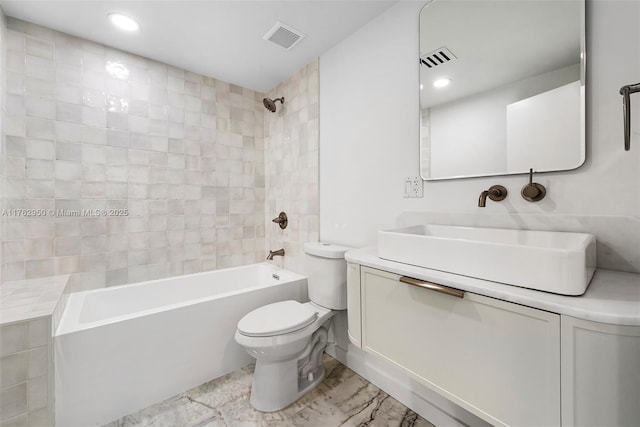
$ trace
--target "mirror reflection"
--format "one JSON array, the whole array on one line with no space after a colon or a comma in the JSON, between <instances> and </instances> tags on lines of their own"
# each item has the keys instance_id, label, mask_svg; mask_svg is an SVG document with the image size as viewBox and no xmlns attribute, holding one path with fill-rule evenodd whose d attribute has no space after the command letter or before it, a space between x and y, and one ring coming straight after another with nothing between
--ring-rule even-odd
<instances>
[{"instance_id":1,"label":"mirror reflection","mask_svg":"<svg viewBox=\"0 0 640 427\"><path fill-rule=\"evenodd\" d=\"M585 161L584 112L584 0L533 1L466 0L435 0L422 9L420 16L420 30L421 172L423 179L430 180L526 173L532 168L537 172L575 169Z\"/></svg>"}]
</instances>

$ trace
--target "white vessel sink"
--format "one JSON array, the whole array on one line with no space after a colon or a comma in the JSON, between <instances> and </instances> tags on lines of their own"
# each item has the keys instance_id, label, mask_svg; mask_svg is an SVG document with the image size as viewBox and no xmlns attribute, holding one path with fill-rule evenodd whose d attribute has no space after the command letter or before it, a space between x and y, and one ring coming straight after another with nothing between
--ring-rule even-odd
<instances>
[{"instance_id":1,"label":"white vessel sink","mask_svg":"<svg viewBox=\"0 0 640 427\"><path fill-rule=\"evenodd\" d=\"M594 235L578 233L538 231L435 225L418 225L409 227L378 232L378 256L384 259L512 285L566 295L582 295L586 290L595 270L596 260L596 243Z\"/></svg>"}]
</instances>

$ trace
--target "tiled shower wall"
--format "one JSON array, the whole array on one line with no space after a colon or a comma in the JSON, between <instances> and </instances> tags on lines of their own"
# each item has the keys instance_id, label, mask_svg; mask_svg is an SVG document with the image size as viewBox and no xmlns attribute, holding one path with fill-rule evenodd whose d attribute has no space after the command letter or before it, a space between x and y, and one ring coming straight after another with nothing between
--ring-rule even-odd
<instances>
[{"instance_id":1,"label":"tiled shower wall","mask_svg":"<svg viewBox=\"0 0 640 427\"><path fill-rule=\"evenodd\" d=\"M7 35L6 22L6 18L0 5L0 190L2 189L5 177L5 165L4 144L1 142L5 139L3 123L5 112L6 86L6 60L7 44L6 39ZM2 239L4 228L4 217L0 214L0 281L1 283L3 268L2 262L3 256ZM0 213L4 208L4 199L0 193Z\"/></svg>"},{"instance_id":2,"label":"tiled shower wall","mask_svg":"<svg viewBox=\"0 0 640 427\"><path fill-rule=\"evenodd\" d=\"M7 209L32 209L5 216L2 240L2 281L70 273L74 290L100 287L251 263L264 258L265 236L264 114L265 110L259 93L8 17L7 45L6 106L3 147L7 178L3 192ZM306 107L307 97L292 95L292 123L318 111ZM301 173L284 154L275 160L274 180L279 171L292 171L287 179L297 178ZM283 197L298 201L293 191L310 191L312 179L306 176ZM295 205L293 221L304 221L296 216L309 210L317 212L317 207ZM274 133L292 129L288 114L274 128ZM272 139L272 144L285 146L299 139L292 136L290 141ZM314 139L304 150L317 150L317 123ZM317 188L317 155L309 175L314 175ZM317 66L314 100L317 104ZM317 231L317 215L311 221ZM306 77L291 86L301 86Z\"/></svg>"},{"instance_id":3,"label":"tiled shower wall","mask_svg":"<svg viewBox=\"0 0 640 427\"><path fill-rule=\"evenodd\" d=\"M27 426L41 427L53 425L52 419L53 397L53 372L50 366L52 353L51 318L47 317L8 325L3 325L0 329L0 393L0 426Z\"/></svg>"},{"instance_id":4,"label":"tiled shower wall","mask_svg":"<svg viewBox=\"0 0 640 427\"><path fill-rule=\"evenodd\" d=\"M267 217L266 230L268 249L285 249L285 258L275 260L282 266L295 272L304 273L303 259L305 242L317 241L319 237L319 189L318 148L319 136L318 111L319 89L318 62L317 59L304 67L268 94L271 99L285 97L285 104L277 103L277 113L265 112L265 160ZM288 214L289 224L285 230L281 230L277 224L270 221L283 211Z\"/></svg>"}]
</instances>

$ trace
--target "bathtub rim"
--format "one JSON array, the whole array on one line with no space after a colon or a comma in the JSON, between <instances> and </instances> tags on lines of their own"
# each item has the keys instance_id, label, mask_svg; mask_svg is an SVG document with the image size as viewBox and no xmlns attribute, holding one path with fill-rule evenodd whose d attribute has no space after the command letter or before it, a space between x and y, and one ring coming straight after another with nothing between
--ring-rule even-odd
<instances>
[{"instance_id":1,"label":"bathtub rim","mask_svg":"<svg viewBox=\"0 0 640 427\"><path fill-rule=\"evenodd\" d=\"M205 303L214 299L220 299L246 292L262 289L266 287L282 285L301 280L307 280L306 276L290 271L267 262L260 262L245 265L227 268L167 277L120 285L77 292L70 294L68 300L57 327L53 335L54 339L65 335L87 331L99 327L155 314L166 311L179 309L183 307ZM85 297L97 293L116 292L124 288L137 287L165 280L195 277L215 273L219 271L231 271L255 266L266 266L270 272L286 274L286 280L274 279L279 281L268 286L258 285L192 299L171 304L167 304L147 309L89 322L80 323L79 320ZM69 320L69 316L73 316L73 320Z\"/></svg>"}]
</instances>

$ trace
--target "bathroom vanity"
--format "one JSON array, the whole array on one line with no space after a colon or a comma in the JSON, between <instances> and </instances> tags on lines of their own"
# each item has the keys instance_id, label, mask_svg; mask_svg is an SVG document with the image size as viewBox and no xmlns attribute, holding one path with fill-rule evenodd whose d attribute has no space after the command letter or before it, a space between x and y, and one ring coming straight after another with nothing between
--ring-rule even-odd
<instances>
[{"instance_id":1,"label":"bathroom vanity","mask_svg":"<svg viewBox=\"0 0 640 427\"><path fill-rule=\"evenodd\" d=\"M374 248L348 251L348 333L353 344L399 368L416 380L472 413L494 425L567 426L605 425L625 426L640 425L640 280L640 275L598 269L585 295L578 297L565 296L507 285L381 259Z\"/></svg>"}]
</instances>

